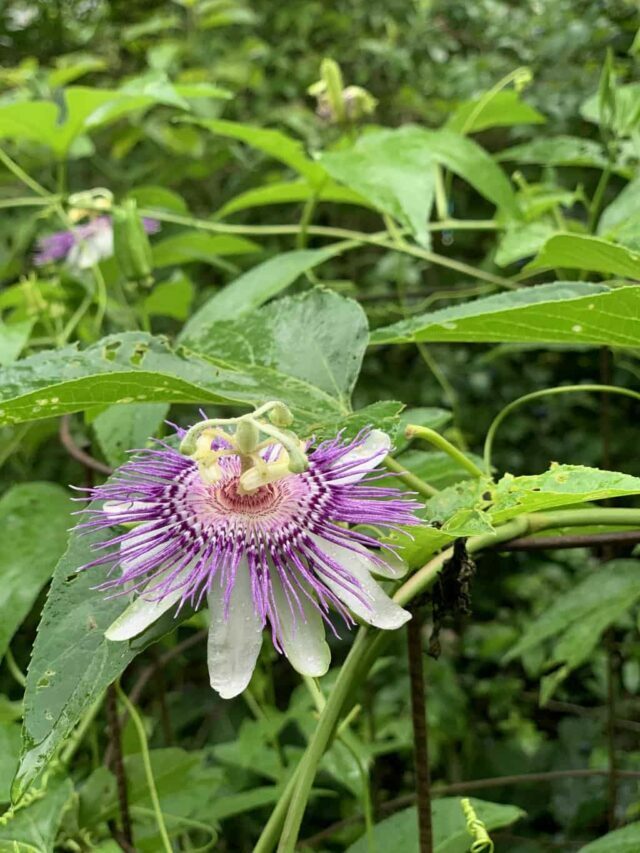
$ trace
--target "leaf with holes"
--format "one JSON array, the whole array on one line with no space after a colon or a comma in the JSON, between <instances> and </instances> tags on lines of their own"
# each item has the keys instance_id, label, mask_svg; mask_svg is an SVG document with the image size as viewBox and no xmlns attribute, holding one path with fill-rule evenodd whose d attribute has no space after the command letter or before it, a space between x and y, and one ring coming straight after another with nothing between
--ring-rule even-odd
<instances>
[{"instance_id":1,"label":"leaf with holes","mask_svg":"<svg viewBox=\"0 0 640 853\"><path fill-rule=\"evenodd\" d=\"M476 342L593 345L605 345L635 347L640 346L640 286L610 288L604 285L558 282L474 300L462 305L442 309L411 318L377 330L371 336L371 344L396 344L416 341L433 342Z\"/></svg>"}]
</instances>

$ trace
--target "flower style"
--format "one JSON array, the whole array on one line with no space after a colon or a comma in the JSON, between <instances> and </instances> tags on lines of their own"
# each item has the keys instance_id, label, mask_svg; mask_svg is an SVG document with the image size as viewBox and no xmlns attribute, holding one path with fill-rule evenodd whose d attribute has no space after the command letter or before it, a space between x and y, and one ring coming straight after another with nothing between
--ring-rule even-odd
<instances>
[{"instance_id":1,"label":"flower style","mask_svg":"<svg viewBox=\"0 0 640 853\"><path fill-rule=\"evenodd\" d=\"M34 257L34 263L38 266L65 259L71 267L78 270L88 269L96 263L113 255L113 228L110 216L97 216L87 223L74 228L56 232L41 238L37 242L37 251ZM156 219L142 218L143 228L148 235L160 230L160 224Z\"/></svg>"},{"instance_id":2,"label":"flower style","mask_svg":"<svg viewBox=\"0 0 640 853\"><path fill-rule=\"evenodd\" d=\"M110 565L110 578L100 588L135 593L135 599L105 633L109 640L122 641L138 635L170 608L178 610L187 602L197 608L207 596L210 618L208 657L211 686L224 698L236 697L249 684L262 643L262 629L269 623L274 644L300 673L317 677L327 673L331 654L325 639L325 623L336 634L329 611L334 611L351 627L355 616L382 629L398 629L411 615L388 597L372 576L400 578L406 569L396 555L362 530L351 529L346 525L367 525L389 529L419 523L413 512L419 505L397 489L372 485L370 474L391 448L388 436L379 430L365 430L350 443L339 437L325 442L309 453L307 469L300 473L281 472L288 452L275 441L260 449L259 467L278 473L265 476L248 491L244 486L255 474L243 471L243 457L236 455L224 439L204 436L209 454L216 457L215 476L207 476L203 465L162 443L140 452L105 484L90 491L90 498L103 504L83 511L91 514L82 527L103 529L122 523L130 528L96 547L107 551L87 566Z\"/></svg>"}]
</instances>

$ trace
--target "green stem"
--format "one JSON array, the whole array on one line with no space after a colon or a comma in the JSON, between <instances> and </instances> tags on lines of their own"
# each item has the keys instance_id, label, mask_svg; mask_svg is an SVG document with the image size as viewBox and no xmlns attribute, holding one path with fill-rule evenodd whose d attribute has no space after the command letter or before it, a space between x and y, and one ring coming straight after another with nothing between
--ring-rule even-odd
<instances>
[{"instance_id":1,"label":"green stem","mask_svg":"<svg viewBox=\"0 0 640 853\"><path fill-rule=\"evenodd\" d=\"M317 726L305 752L262 833L253 853L270 853L276 846L280 827L285 821L277 853L293 853L302 819L319 763L333 735L342 712L352 693L358 687L389 640L390 632L374 631L367 627L361 627L322 712ZM494 532L470 538L467 543L468 553L476 553L532 532L567 526L589 526L599 524L622 525L640 525L640 510L628 509L586 508L520 516L496 528ZM452 555L453 550L449 548L434 557L406 581L393 597L400 606L405 606L433 584L444 564Z\"/></svg>"},{"instance_id":2,"label":"green stem","mask_svg":"<svg viewBox=\"0 0 640 853\"><path fill-rule=\"evenodd\" d=\"M384 458L384 464L392 473L396 477L401 480L412 489L427 498L432 497L439 492L435 488L405 469L405 468L389 455Z\"/></svg>"},{"instance_id":3,"label":"green stem","mask_svg":"<svg viewBox=\"0 0 640 853\"><path fill-rule=\"evenodd\" d=\"M441 435L431 428L411 424L406 427L405 433L406 437L411 438L416 437L424 440L443 451L448 455L475 478L481 478L485 476L482 470L462 452Z\"/></svg>"},{"instance_id":4,"label":"green stem","mask_svg":"<svg viewBox=\"0 0 640 853\"><path fill-rule=\"evenodd\" d=\"M36 181L24 170L0 147L0 162L20 181L31 189L38 195L50 199L54 195Z\"/></svg>"},{"instance_id":5,"label":"green stem","mask_svg":"<svg viewBox=\"0 0 640 853\"><path fill-rule=\"evenodd\" d=\"M16 661L12 651L10 647L7 647L4 657L8 669L14 679L23 689L26 688L26 678Z\"/></svg>"},{"instance_id":6,"label":"green stem","mask_svg":"<svg viewBox=\"0 0 640 853\"><path fill-rule=\"evenodd\" d=\"M494 419L487 432L484 448L484 464L487 475L491 476L493 444L498 427L511 412L520 406L533 400L548 396L567 393L596 392L613 393L640 400L640 393L623 387L600 384L585 384L581 385L570 385L544 389L524 395L508 404Z\"/></svg>"},{"instance_id":7,"label":"green stem","mask_svg":"<svg viewBox=\"0 0 640 853\"><path fill-rule=\"evenodd\" d=\"M612 173L612 165L609 161L601 174L591 202L589 206L589 214L588 229L590 233L595 233L595 229L597 224L602 200Z\"/></svg>"},{"instance_id":8,"label":"green stem","mask_svg":"<svg viewBox=\"0 0 640 853\"><path fill-rule=\"evenodd\" d=\"M117 682L116 687L120 699L124 705L134 725L139 740L147 784L159 833L161 837L165 853L174 853L166 827L158 795L152 768L146 735L142 721L136 709Z\"/></svg>"},{"instance_id":9,"label":"green stem","mask_svg":"<svg viewBox=\"0 0 640 853\"><path fill-rule=\"evenodd\" d=\"M0 199L0 209L8 208L11 209L17 207L40 207L53 206L61 201L61 196L53 195L48 197L20 197Z\"/></svg>"}]
</instances>

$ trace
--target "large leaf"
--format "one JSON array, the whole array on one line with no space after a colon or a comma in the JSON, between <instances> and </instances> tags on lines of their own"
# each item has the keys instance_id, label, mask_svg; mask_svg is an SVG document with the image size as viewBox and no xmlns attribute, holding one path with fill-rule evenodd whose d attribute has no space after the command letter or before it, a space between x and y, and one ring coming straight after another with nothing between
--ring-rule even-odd
<instances>
[{"instance_id":1,"label":"large leaf","mask_svg":"<svg viewBox=\"0 0 640 853\"><path fill-rule=\"evenodd\" d=\"M635 249L640 249L640 178L636 178L624 187L622 191L616 197L603 211L598 224L598 235L611 239Z\"/></svg>"},{"instance_id":2,"label":"large leaf","mask_svg":"<svg viewBox=\"0 0 640 853\"><path fill-rule=\"evenodd\" d=\"M0 541L0 574L2 581L0 588L0 658L3 656L15 632L30 611L38 594L51 575L58 559L65 548L72 505L66 490L54 484L33 482L14 486L7 491L0 501L0 522L3 532Z\"/></svg>"},{"instance_id":3,"label":"large leaf","mask_svg":"<svg viewBox=\"0 0 640 853\"><path fill-rule=\"evenodd\" d=\"M324 154L322 162L332 177L344 184L365 198L380 211L389 215L410 231L416 239L426 244L428 240L427 222L430 215L435 189L435 158L422 138L406 132L409 128L371 133L362 137L352 149Z\"/></svg>"},{"instance_id":4,"label":"large leaf","mask_svg":"<svg viewBox=\"0 0 640 853\"><path fill-rule=\"evenodd\" d=\"M126 595L108 599L94 588L107 578L107 568L99 566L78 574L77 569L96 558L91 545L109 539L109 530L88 535L72 534L67 550L58 563L41 619L28 671L24 705L23 752L12 795L17 799L35 779L82 716L112 681L120 675L134 656L127 643L109 643L103 633L128 605Z\"/></svg>"},{"instance_id":5,"label":"large leaf","mask_svg":"<svg viewBox=\"0 0 640 853\"><path fill-rule=\"evenodd\" d=\"M635 822L609 833L602 837L580 848L579 853L636 853L640 848L640 822Z\"/></svg>"},{"instance_id":6,"label":"large leaf","mask_svg":"<svg viewBox=\"0 0 640 853\"><path fill-rule=\"evenodd\" d=\"M407 343L412 341L443 342L509 342L546 344L553 343L625 346L634 347L640 345L640 286L630 286L611 289L607 286L566 282L556 282L478 299L465 304L423 314L375 331L371 337L371 344Z\"/></svg>"},{"instance_id":7,"label":"large leaf","mask_svg":"<svg viewBox=\"0 0 640 853\"><path fill-rule=\"evenodd\" d=\"M348 414L349 399L359 372L368 336L366 318L358 303L344 299L333 292L316 289L299 296L284 298L235 321L220 317L224 321L210 327L206 335L200 335L196 342L199 353L221 356L225 361L245 365L248 371L258 368L267 368L279 374L287 374L325 393L331 399L338 402L344 413Z\"/></svg>"},{"instance_id":8,"label":"large leaf","mask_svg":"<svg viewBox=\"0 0 640 853\"><path fill-rule=\"evenodd\" d=\"M311 432L320 423L349 415L343 393L338 397L297 376L304 372L300 360L290 360L292 349L299 345L310 353L315 345L331 347L321 358L315 350L313 357L321 362L307 368L325 377L333 373L332 358L337 357L340 363L350 360L352 379L359 368L366 332L364 312L355 303L333 294L329 307L313 316L306 312L307 327L293 327L283 314L282 325L275 324L272 356L261 328L257 342L240 329L235 340L230 327L224 339L206 341L211 356L172 350L166 341L141 333L127 333L110 337L82 351L72 347L32 356L0 371L0 387L4 395L0 403L0 424L19 423L116 403L146 402L259 404L270 399L281 399L289 405L296 418L296 429ZM355 330L345 319L359 318ZM253 342L262 355L259 360L252 351ZM354 333L358 344L350 355Z\"/></svg>"},{"instance_id":9,"label":"large leaf","mask_svg":"<svg viewBox=\"0 0 640 853\"><path fill-rule=\"evenodd\" d=\"M567 268L597 272L635 279L640 279L640 255L626 248L595 237L565 233L552 235L542 247L536 258L527 265L526 272L542 269Z\"/></svg>"},{"instance_id":10,"label":"large leaf","mask_svg":"<svg viewBox=\"0 0 640 853\"><path fill-rule=\"evenodd\" d=\"M181 342L196 349L209 336L214 325L223 321L230 320L255 309L293 283L299 276L341 252L346 248L345 244L315 250L298 250L280 254L252 268L212 297L203 307L192 316L183 329L180 338Z\"/></svg>"},{"instance_id":11,"label":"large leaf","mask_svg":"<svg viewBox=\"0 0 640 853\"><path fill-rule=\"evenodd\" d=\"M553 509L576 504L620 497L627 497L640 494L640 478L621 473L574 465L562 465L554 464L547 472L537 475L515 477L510 474L505 475L495 487L491 512L493 523L500 524L522 513Z\"/></svg>"},{"instance_id":12,"label":"large leaf","mask_svg":"<svg viewBox=\"0 0 640 853\"><path fill-rule=\"evenodd\" d=\"M466 827L466 820L458 797L435 799L432 805L432 813L434 840L434 853L467 853L473 840ZM419 853L417 808L413 807L399 812L375 825L374 830L375 845L377 850L400 851L404 853ZM478 817L489 830L500 828L512 824L525 814L519 807L472 799L470 801ZM347 853L367 853L369 848L365 835L347 849Z\"/></svg>"}]
</instances>

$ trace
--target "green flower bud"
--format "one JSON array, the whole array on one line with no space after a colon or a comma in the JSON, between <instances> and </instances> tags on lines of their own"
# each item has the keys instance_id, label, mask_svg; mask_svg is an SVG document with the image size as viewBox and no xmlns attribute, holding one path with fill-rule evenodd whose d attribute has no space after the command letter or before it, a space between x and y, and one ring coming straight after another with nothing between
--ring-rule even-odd
<instances>
[{"instance_id":1,"label":"green flower bud","mask_svg":"<svg viewBox=\"0 0 640 853\"><path fill-rule=\"evenodd\" d=\"M129 198L121 205L113 209L113 222L114 254L122 273L128 281L137 281L147 284L153 282L152 275L153 264L150 244L142 222L138 213L135 200Z\"/></svg>"},{"instance_id":2,"label":"green flower bud","mask_svg":"<svg viewBox=\"0 0 640 853\"><path fill-rule=\"evenodd\" d=\"M283 403L277 402L269 412L268 416L271 423L278 428L288 428L293 422L294 418L288 407Z\"/></svg>"}]
</instances>

